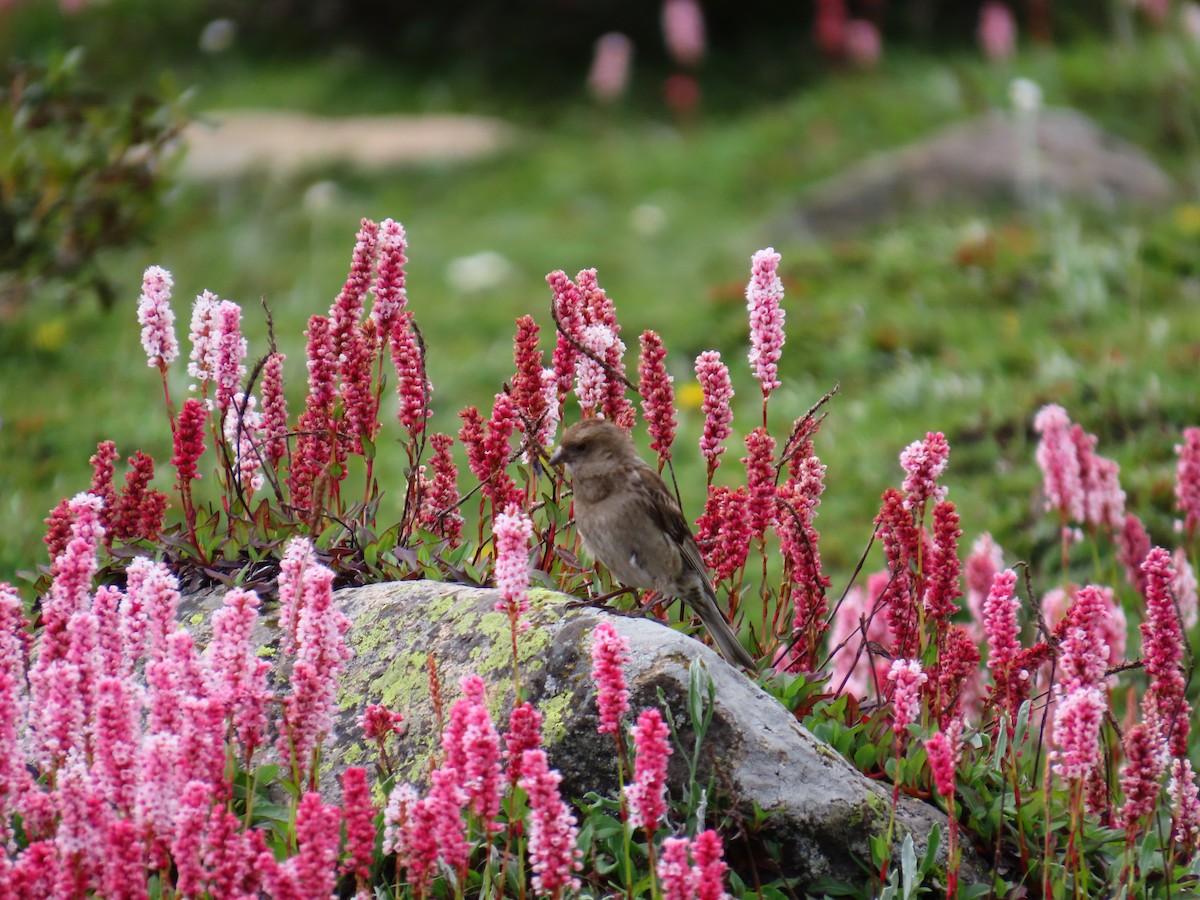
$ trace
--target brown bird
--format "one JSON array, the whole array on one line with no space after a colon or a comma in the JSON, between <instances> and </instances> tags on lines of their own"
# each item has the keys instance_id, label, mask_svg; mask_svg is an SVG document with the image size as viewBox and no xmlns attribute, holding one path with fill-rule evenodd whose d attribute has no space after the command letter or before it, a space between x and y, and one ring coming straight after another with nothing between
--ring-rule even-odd
<instances>
[{"instance_id":1,"label":"brown bird","mask_svg":"<svg viewBox=\"0 0 1200 900\"><path fill-rule=\"evenodd\" d=\"M575 520L587 549L626 587L654 591L683 601L697 613L723 655L731 662L753 670L756 661L740 643L718 607L716 597L697 544L680 507L658 474L640 458L630 437L617 426L604 419L586 419L566 429L560 445L549 461L553 464L564 464L573 478Z\"/></svg>"}]
</instances>

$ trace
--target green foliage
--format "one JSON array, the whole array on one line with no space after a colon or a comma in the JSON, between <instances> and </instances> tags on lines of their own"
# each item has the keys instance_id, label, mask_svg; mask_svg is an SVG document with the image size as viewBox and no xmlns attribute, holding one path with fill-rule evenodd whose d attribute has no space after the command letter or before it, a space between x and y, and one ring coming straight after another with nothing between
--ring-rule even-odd
<instances>
[{"instance_id":1,"label":"green foliage","mask_svg":"<svg viewBox=\"0 0 1200 900\"><path fill-rule=\"evenodd\" d=\"M45 66L13 60L7 64L0 89L0 272L0 313L27 300L35 286L50 279L91 286L106 307L116 302L114 288L99 267L98 257L105 249L125 247L145 237L166 185L176 142L184 121L179 100L166 101L144 90L125 100L88 85L83 74L81 49L59 55Z\"/></svg>"}]
</instances>

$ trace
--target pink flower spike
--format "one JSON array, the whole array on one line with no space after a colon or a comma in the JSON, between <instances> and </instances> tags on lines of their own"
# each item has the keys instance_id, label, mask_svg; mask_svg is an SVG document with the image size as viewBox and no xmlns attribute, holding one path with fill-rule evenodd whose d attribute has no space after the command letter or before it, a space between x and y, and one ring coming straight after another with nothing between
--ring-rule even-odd
<instances>
[{"instance_id":1,"label":"pink flower spike","mask_svg":"<svg viewBox=\"0 0 1200 900\"><path fill-rule=\"evenodd\" d=\"M667 763L672 751L669 741L669 731L658 709L651 708L643 711L631 731L635 749L634 782L626 787L626 796L629 808L629 823L634 828L643 828L651 838L666 813Z\"/></svg>"},{"instance_id":2,"label":"pink flower spike","mask_svg":"<svg viewBox=\"0 0 1200 900\"><path fill-rule=\"evenodd\" d=\"M609 351L618 341L612 329L605 325L598 324L585 326L580 336L580 342L593 356L580 354L576 361L576 385L575 390L585 417L603 414L605 402L608 395L608 375L606 369L598 360L605 360Z\"/></svg>"},{"instance_id":3,"label":"pink flower spike","mask_svg":"<svg viewBox=\"0 0 1200 900\"><path fill-rule=\"evenodd\" d=\"M987 58L995 62L1001 62L1011 58L1015 50L1017 25L1009 6L999 0L989 0L980 7L977 35L980 46Z\"/></svg>"},{"instance_id":4,"label":"pink flower spike","mask_svg":"<svg viewBox=\"0 0 1200 900\"><path fill-rule=\"evenodd\" d=\"M777 520L777 502L774 459L775 441L765 426L758 426L745 437L748 454L742 461L746 469L749 524L752 538L761 538Z\"/></svg>"},{"instance_id":5,"label":"pink flower spike","mask_svg":"<svg viewBox=\"0 0 1200 900\"><path fill-rule=\"evenodd\" d=\"M1191 708L1185 698L1186 683L1183 670L1184 639L1175 601L1171 592L1175 574L1170 555L1164 548L1154 547L1141 565L1146 581L1146 619L1140 626L1144 667L1150 681L1143 702L1146 709L1144 720L1161 728L1162 737L1169 740L1171 756L1182 757L1187 755Z\"/></svg>"},{"instance_id":6,"label":"pink flower spike","mask_svg":"<svg viewBox=\"0 0 1200 900\"><path fill-rule=\"evenodd\" d=\"M1075 444L1070 433L1071 423L1064 409L1060 406L1051 404L1041 408L1034 420L1034 428L1041 436L1036 453L1036 458L1044 477L1045 509L1057 510L1064 522L1082 522L1085 514L1080 465Z\"/></svg>"},{"instance_id":7,"label":"pink flower spike","mask_svg":"<svg viewBox=\"0 0 1200 900\"><path fill-rule=\"evenodd\" d=\"M216 367L215 373L216 391L214 402L217 409L224 411L231 403L247 371L243 362L247 353L247 342L241 332L241 308L234 301L222 300L217 308L215 318L217 328Z\"/></svg>"},{"instance_id":8,"label":"pink flower spike","mask_svg":"<svg viewBox=\"0 0 1200 900\"><path fill-rule=\"evenodd\" d=\"M1200 427L1190 427L1183 430L1183 442L1175 446L1175 451L1179 458L1176 469L1175 494L1178 509L1184 514L1183 529L1189 543L1194 539L1196 530L1200 523Z\"/></svg>"},{"instance_id":9,"label":"pink flower spike","mask_svg":"<svg viewBox=\"0 0 1200 900\"><path fill-rule=\"evenodd\" d=\"M697 834L692 843L691 850L694 862L692 873L696 888L697 900L723 900L728 897L724 887L724 880L727 867L723 857L724 852L721 838L715 830L709 829Z\"/></svg>"},{"instance_id":10,"label":"pink flower spike","mask_svg":"<svg viewBox=\"0 0 1200 900\"><path fill-rule=\"evenodd\" d=\"M202 294L197 296L194 301L189 336L192 347L187 372L190 377L203 384L203 392L207 397L207 382L216 378L220 340L220 333L218 319L218 311L221 301L219 297L206 290Z\"/></svg>"},{"instance_id":11,"label":"pink flower spike","mask_svg":"<svg viewBox=\"0 0 1200 900\"><path fill-rule=\"evenodd\" d=\"M1093 686L1080 686L1066 692L1058 699L1054 713L1053 739L1057 749L1053 753L1053 771L1066 781L1086 778L1100 762L1099 734L1107 707L1107 703L1100 688Z\"/></svg>"},{"instance_id":12,"label":"pink flower spike","mask_svg":"<svg viewBox=\"0 0 1200 900\"><path fill-rule=\"evenodd\" d=\"M347 860L342 864L342 871L354 875L359 889L365 889L369 882L374 853L376 831L374 821L377 811L372 801L365 768L356 766L346 767L342 777L342 819L345 827Z\"/></svg>"},{"instance_id":13,"label":"pink flower spike","mask_svg":"<svg viewBox=\"0 0 1200 900\"><path fill-rule=\"evenodd\" d=\"M900 463L906 474L902 487L906 495L904 505L906 509L916 508L923 509L926 502L932 499L935 503L943 500L948 489L938 484L937 479L943 474L948 461L949 447L942 432L928 432L924 440L912 442L900 455Z\"/></svg>"},{"instance_id":14,"label":"pink flower spike","mask_svg":"<svg viewBox=\"0 0 1200 900\"><path fill-rule=\"evenodd\" d=\"M704 15L698 0L665 0L662 10L662 27L665 44L673 60L682 66L691 67L700 63L705 56L706 42Z\"/></svg>"},{"instance_id":15,"label":"pink flower spike","mask_svg":"<svg viewBox=\"0 0 1200 900\"><path fill-rule=\"evenodd\" d=\"M1172 761L1171 774L1167 789L1171 802L1172 815L1174 824L1174 837L1184 850L1185 854L1194 853L1200 843L1200 795L1190 760L1177 758Z\"/></svg>"},{"instance_id":16,"label":"pink flower spike","mask_svg":"<svg viewBox=\"0 0 1200 900\"><path fill-rule=\"evenodd\" d=\"M208 412L203 402L196 398L188 398L182 403L174 435L174 453L171 464L176 468L176 485L180 491L190 497L190 486L192 481L201 477L198 471L198 460L205 450L205 429L208 416Z\"/></svg>"},{"instance_id":17,"label":"pink flower spike","mask_svg":"<svg viewBox=\"0 0 1200 900\"><path fill-rule=\"evenodd\" d=\"M382 741L392 734L399 735L403 734L405 729L403 716L390 710L382 704L369 704L358 718L357 723L362 730L364 738L371 741Z\"/></svg>"},{"instance_id":18,"label":"pink flower spike","mask_svg":"<svg viewBox=\"0 0 1200 900\"><path fill-rule=\"evenodd\" d=\"M689 863L689 853L690 841L685 837L670 837L663 840L656 873L660 883L664 900L693 900L696 896L696 888Z\"/></svg>"},{"instance_id":19,"label":"pink flower spike","mask_svg":"<svg viewBox=\"0 0 1200 900\"><path fill-rule=\"evenodd\" d=\"M446 540L453 549L460 543L464 518L458 510L459 497L457 485L458 470L452 455L453 437L443 433L434 433L429 437L433 452L429 465L433 472L433 478L422 482L423 487L418 518L421 527Z\"/></svg>"},{"instance_id":20,"label":"pink flower spike","mask_svg":"<svg viewBox=\"0 0 1200 900\"><path fill-rule=\"evenodd\" d=\"M273 467L277 467L281 459L286 455L288 448L288 431L287 405L283 387L283 364L286 358L283 353L271 352L263 368L262 381L262 426L264 455Z\"/></svg>"},{"instance_id":21,"label":"pink flower spike","mask_svg":"<svg viewBox=\"0 0 1200 900\"><path fill-rule=\"evenodd\" d=\"M529 517L515 504L510 504L505 511L495 517L493 528L496 551L494 580L503 600L496 602L496 611L507 612L514 621L530 607L527 593L529 586L529 545L533 535L533 524Z\"/></svg>"},{"instance_id":22,"label":"pink flower spike","mask_svg":"<svg viewBox=\"0 0 1200 900\"><path fill-rule=\"evenodd\" d=\"M513 708L510 715L509 730L504 736L505 748L505 756L508 762L508 775L510 784L515 785L523 775L521 767L525 751L540 748L542 743L541 727L542 721L541 714L527 701Z\"/></svg>"},{"instance_id":23,"label":"pink flower spike","mask_svg":"<svg viewBox=\"0 0 1200 900\"><path fill-rule=\"evenodd\" d=\"M955 773L958 762L959 749L957 745L957 734L948 735L946 731L939 731L924 742L937 793L945 797L953 795L955 788ZM957 733L957 720L951 728Z\"/></svg>"},{"instance_id":24,"label":"pink flower spike","mask_svg":"<svg viewBox=\"0 0 1200 900\"><path fill-rule=\"evenodd\" d=\"M960 581L961 565L958 558L958 540L962 533L956 508L952 502L942 500L934 507L933 522L933 544L925 565L927 573L923 602L926 613L937 619L947 620L959 609L955 601L961 594Z\"/></svg>"},{"instance_id":25,"label":"pink flower spike","mask_svg":"<svg viewBox=\"0 0 1200 900\"><path fill-rule=\"evenodd\" d=\"M370 315L380 337L390 335L395 319L407 304L405 265L408 261L406 256L407 244L405 230L402 224L389 218L380 223L378 231L379 262L374 287L375 298Z\"/></svg>"},{"instance_id":26,"label":"pink flower spike","mask_svg":"<svg viewBox=\"0 0 1200 900\"><path fill-rule=\"evenodd\" d=\"M1139 821L1155 809L1168 755L1163 737L1156 728L1140 723L1127 731L1122 743L1125 754L1125 761L1120 768L1120 784L1125 800L1118 814L1118 821L1127 834L1127 841L1132 841L1137 834Z\"/></svg>"},{"instance_id":27,"label":"pink flower spike","mask_svg":"<svg viewBox=\"0 0 1200 900\"><path fill-rule=\"evenodd\" d=\"M175 316L169 304L173 284L170 272L158 266L151 266L144 271L141 297L138 302L138 320L142 327L141 340L148 359L148 365L163 370L179 355L179 348L174 329Z\"/></svg>"},{"instance_id":28,"label":"pink flower spike","mask_svg":"<svg viewBox=\"0 0 1200 900\"><path fill-rule=\"evenodd\" d=\"M728 369L721 361L719 351L704 351L696 360L695 369L703 394L702 410L705 416L703 432L700 442L700 451L707 461L709 483L719 463L719 456L725 452L724 442L732 432L731 426L733 415L730 404L734 394Z\"/></svg>"},{"instance_id":29,"label":"pink flower spike","mask_svg":"<svg viewBox=\"0 0 1200 900\"><path fill-rule=\"evenodd\" d=\"M892 708L893 730L897 735L901 734L908 725L919 722L921 711L921 687L928 681L928 677L923 671L918 660L895 659L892 663L886 679L892 684Z\"/></svg>"},{"instance_id":30,"label":"pink flower spike","mask_svg":"<svg viewBox=\"0 0 1200 900\"><path fill-rule=\"evenodd\" d=\"M572 873L582 870L582 851L577 848L578 830L575 817L562 799L559 790L562 775L548 768L545 752L541 749L525 750L521 765L520 787L527 792L529 805L528 824L528 851L533 872L533 885L535 893L540 896L560 897L563 888L578 891L581 883Z\"/></svg>"},{"instance_id":31,"label":"pink flower spike","mask_svg":"<svg viewBox=\"0 0 1200 900\"><path fill-rule=\"evenodd\" d=\"M629 694L626 683L624 669L629 659L629 639L619 634L610 622L601 622L592 632L592 677L597 687L597 698L599 713L598 732L618 735L621 721L629 709Z\"/></svg>"},{"instance_id":32,"label":"pink flower spike","mask_svg":"<svg viewBox=\"0 0 1200 900\"><path fill-rule=\"evenodd\" d=\"M783 284L777 273L780 256L772 247L754 253L751 265L751 278L746 290L746 297L750 320L751 349L749 355L750 364L761 385L764 399L779 385L777 364L785 341L784 328L785 312L780 305L783 298Z\"/></svg>"},{"instance_id":33,"label":"pink flower spike","mask_svg":"<svg viewBox=\"0 0 1200 900\"><path fill-rule=\"evenodd\" d=\"M665 362L666 352L661 338L655 331L646 330L640 336L639 384L643 413L651 439L650 448L658 453L659 471L670 457L677 423L674 406L673 378L667 371Z\"/></svg>"},{"instance_id":34,"label":"pink flower spike","mask_svg":"<svg viewBox=\"0 0 1200 900\"><path fill-rule=\"evenodd\" d=\"M994 690L1010 715L1016 717L1015 699L1020 695L1018 686L1011 683L1020 676L1011 670L1021 649L1019 638L1020 628L1017 619L1020 603L1015 594L1016 574L1011 568L996 574L991 590L983 605L984 625L989 651L987 666L992 673L995 684Z\"/></svg>"}]
</instances>

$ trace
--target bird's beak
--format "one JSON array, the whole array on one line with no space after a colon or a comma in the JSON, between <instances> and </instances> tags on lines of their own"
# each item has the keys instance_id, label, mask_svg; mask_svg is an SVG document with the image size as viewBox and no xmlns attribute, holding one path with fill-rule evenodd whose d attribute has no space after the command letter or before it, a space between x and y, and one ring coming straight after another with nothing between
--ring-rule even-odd
<instances>
[{"instance_id":1,"label":"bird's beak","mask_svg":"<svg viewBox=\"0 0 1200 900\"><path fill-rule=\"evenodd\" d=\"M563 460L563 453L562 448L560 445L549 458L549 465L556 466L562 464Z\"/></svg>"}]
</instances>

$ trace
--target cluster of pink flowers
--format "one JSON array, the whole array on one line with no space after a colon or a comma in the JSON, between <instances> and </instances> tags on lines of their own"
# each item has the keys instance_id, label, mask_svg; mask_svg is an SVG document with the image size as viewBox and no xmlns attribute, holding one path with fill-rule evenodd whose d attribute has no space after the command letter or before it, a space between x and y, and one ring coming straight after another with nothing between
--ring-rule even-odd
<instances>
[{"instance_id":1,"label":"cluster of pink flowers","mask_svg":"<svg viewBox=\"0 0 1200 900\"><path fill-rule=\"evenodd\" d=\"M1174 448L1179 460L1176 469L1175 492L1177 507L1184 515L1182 528L1187 537L1189 544L1193 541L1197 527L1200 526L1200 428L1192 427L1183 429L1183 442Z\"/></svg>"},{"instance_id":2,"label":"cluster of pink flowers","mask_svg":"<svg viewBox=\"0 0 1200 900\"><path fill-rule=\"evenodd\" d=\"M517 427L517 417L511 396L503 392L495 395L491 418L486 423L475 406L459 412L463 424L458 436L466 451L469 467L480 483L482 496L490 501L494 510L503 510L513 503L524 505L524 494L506 470L512 456L511 438Z\"/></svg>"},{"instance_id":3,"label":"cluster of pink flowers","mask_svg":"<svg viewBox=\"0 0 1200 900\"><path fill-rule=\"evenodd\" d=\"M520 787L527 792L529 803L529 852L533 873L533 887L538 896L560 897L563 889L579 890L579 880L573 875L582 869L582 851L577 847L578 829L575 816L562 800L559 790L561 774L548 768L545 751L539 748L527 750L523 753Z\"/></svg>"},{"instance_id":4,"label":"cluster of pink flowers","mask_svg":"<svg viewBox=\"0 0 1200 900\"><path fill-rule=\"evenodd\" d=\"M624 789L629 807L629 821L632 827L644 829L648 835L652 835L666 813L667 763L672 752L667 725L658 709L648 708L640 714L636 724L631 728L635 749L634 781Z\"/></svg>"},{"instance_id":5,"label":"cluster of pink flowers","mask_svg":"<svg viewBox=\"0 0 1200 900\"><path fill-rule=\"evenodd\" d=\"M928 432L924 440L912 442L900 455L900 463L906 474L902 487L905 494L905 508L924 509L925 504L931 499L936 503L944 499L947 489L937 482L948 464L949 447L942 432Z\"/></svg>"},{"instance_id":6,"label":"cluster of pink flowers","mask_svg":"<svg viewBox=\"0 0 1200 900\"><path fill-rule=\"evenodd\" d=\"M923 671L919 661L912 659L896 659L892 663L886 679L891 685L891 694L893 729L897 735L901 734L909 725L920 721L922 687L928 680L928 675Z\"/></svg>"},{"instance_id":7,"label":"cluster of pink flowers","mask_svg":"<svg viewBox=\"0 0 1200 900\"><path fill-rule=\"evenodd\" d=\"M1052 404L1042 408L1035 417L1034 426L1040 436L1036 457L1043 474L1046 510L1057 510L1062 525L1073 522L1090 528L1116 533L1126 525L1125 494L1119 483L1119 465L1114 461L1098 455L1095 450L1098 439L1070 420L1063 408Z\"/></svg>"},{"instance_id":8,"label":"cluster of pink flowers","mask_svg":"<svg viewBox=\"0 0 1200 900\"><path fill-rule=\"evenodd\" d=\"M510 504L506 510L495 517L493 527L496 555L494 578L502 599L495 604L497 610L508 614L514 623L529 607L527 592L529 585L529 544L533 534L533 523L517 504Z\"/></svg>"},{"instance_id":9,"label":"cluster of pink flowers","mask_svg":"<svg viewBox=\"0 0 1200 900\"><path fill-rule=\"evenodd\" d=\"M719 351L709 350L700 354L695 361L695 371L702 390L702 408L705 418L699 449L707 461L710 485L713 473L719 465L719 456L725 452L724 442L732 432L731 424L733 419L731 404L734 394L728 368L722 363Z\"/></svg>"},{"instance_id":10,"label":"cluster of pink flowers","mask_svg":"<svg viewBox=\"0 0 1200 900\"><path fill-rule=\"evenodd\" d=\"M995 574L992 586L983 605L983 618L988 648L987 668L991 671L994 683L993 694L1000 706L1012 719L1029 691L1029 674L1017 665L1021 649L1018 615L1020 604L1015 592L1016 574L1011 568Z\"/></svg>"},{"instance_id":11,"label":"cluster of pink flowers","mask_svg":"<svg viewBox=\"0 0 1200 900\"><path fill-rule=\"evenodd\" d=\"M668 838L663 841L657 872L665 900L720 900L729 896L724 890L724 878L727 867L724 861L722 841L716 831L710 829L700 833L690 841L686 838Z\"/></svg>"},{"instance_id":12,"label":"cluster of pink flowers","mask_svg":"<svg viewBox=\"0 0 1200 900\"><path fill-rule=\"evenodd\" d=\"M169 303L173 282L169 272L157 266L151 266L144 272L142 292L138 304L138 322L143 326L141 340L148 359L149 366L165 370L180 352L174 330L175 317Z\"/></svg>"},{"instance_id":13,"label":"cluster of pink flowers","mask_svg":"<svg viewBox=\"0 0 1200 900\"><path fill-rule=\"evenodd\" d=\"M595 269L579 271L573 282L561 270L550 273L546 278L554 294L553 307L559 330L553 359L559 420L567 393L573 384L585 415L600 415L627 430L633 427L636 414L633 406L625 396L626 384L624 359L625 345L621 338L613 303L598 283Z\"/></svg>"},{"instance_id":14,"label":"cluster of pink flowers","mask_svg":"<svg viewBox=\"0 0 1200 900\"><path fill-rule=\"evenodd\" d=\"M749 314L751 346L749 359L754 375L760 382L764 399L782 384L778 379L778 363L785 340L784 330L785 312L780 305L783 298L783 285L777 271L781 257L772 247L755 252L751 262L751 278L746 290L746 297Z\"/></svg>"},{"instance_id":15,"label":"cluster of pink flowers","mask_svg":"<svg viewBox=\"0 0 1200 900\"><path fill-rule=\"evenodd\" d=\"M602 622L594 629L592 637L592 678L596 686L599 715L598 732L618 735L621 721L629 709L629 694L625 679L624 668L629 658L629 642L627 638L619 634L611 623Z\"/></svg>"},{"instance_id":16,"label":"cluster of pink flowers","mask_svg":"<svg viewBox=\"0 0 1200 900\"><path fill-rule=\"evenodd\" d=\"M435 433L429 438L433 451L429 464L434 476L426 479L422 470L421 491L421 502L418 514L418 520L421 527L444 539L454 548L460 543L464 519L458 509L457 468L452 455L453 437L442 433Z\"/></svg>"},{"instance_id":17,"label":"cluster of pink flowers","mask_svg":"<svg viewBox=\"0 0 1200 900\"><path fill-rule=\"evenodd\" d=\"M667 371L665 363L666 351L661 338L656 332L647 330L640 336L639 377L639 392L642 398L643 413L651 440L650 447L658 454L659 472L671 457L671 449L674 439L676 424L673 384L673 378Z\"/></svg>"}]
</instances>

